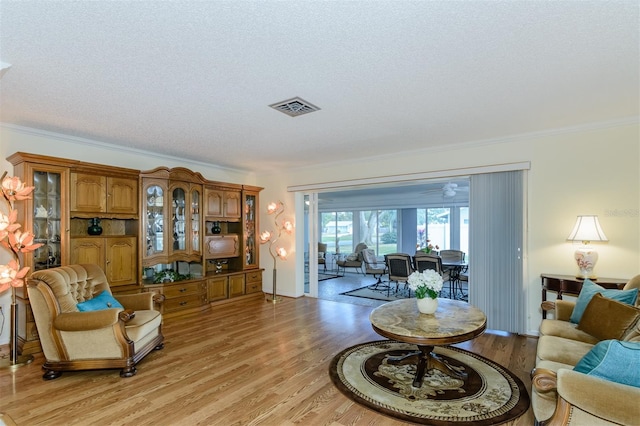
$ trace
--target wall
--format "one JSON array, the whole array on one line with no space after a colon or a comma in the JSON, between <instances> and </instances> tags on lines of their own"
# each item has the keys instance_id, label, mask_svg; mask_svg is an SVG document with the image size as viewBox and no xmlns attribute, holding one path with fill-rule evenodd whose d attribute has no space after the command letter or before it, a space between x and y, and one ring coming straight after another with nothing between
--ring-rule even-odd
<instances>
[{"instance_id":1,"label":"wall","mask_svg":"<svg viewBox=\"0 0 640 426\"><path fill-rule=\"evenodd\" d=\"M265 188L260 197L262 208L272 199L285 202L287 217L294 218L295 196L285 190L288 186L443 170L526 161L531 163L528 179L528 197L527 264L525 280L527 288L527 328L534 334L540 322L540 273L574 274L573 245L565 240L579 214L598 214L610 242L598 245L600 260L596 269L600 276L626 278L640 273L640 127L634 123L569 130L548 134L531 135L499 141L488 141L442 149L355 160L338 162L320 167L293 168L276 173L252 175L155 155L151 153L125 152L107 145L55 136L34 134L0 126L0 154L3 170L13 170L4 159L17 150L89 161L99 158L101 163L117 166L148 169L161 165L187 167L200 172L208 179L260 185ZM287 262L278 262L278 293L296 298L303 294L303 270L296 271L295 250L296 236L284 236L281 241L291 254ZM273 264L265 246L261 246L261 266L265 268L263 289L270 293L272 283L271 272ZM271 219L261 208L260 223L265 227ZM8 342L8 331L4 329L0 337L0 344ZM0 296L0 304L8 305L7 293ZM0 253L0 262L6 262L5 253ZM302 223L301 215L295 218Z\"/></svg>"},{"instance_id":2,"label":"wall","mask_svg":"<svg viewBox=\"0 0 640 426\"><path fill-rule=\"evenodd\" d=\"M71 159L83 161L143 170L149 170L160 166L175 167L181 166L199 172L207 179L235 183L256 185L255 175L251 173L218 167L198 162L177 159L151 153L127 149L90 140L73 138L58 134L34 131L30 129L0 125L0 174L5 170L13 176L13 167L5 158L18 151ZM4 326L0 332L0 345L8 343L9 339L11 291L7 291L0 296L0 301L5 317ZM5 264L11 259L6 249L0 249L0 263ZM6 213L4 204L0 209Z\"/></svg>"},{"instance_id":3,"label":"wall","mask_svg":"<svg viewBox=\"0 0 640 426\"><path fill-rule=\"evenodd\" d=\"M290 169L277 174L259 176L262 185L268 189L263 192L262 201L281 198L292 201L294 196L285 192L287 186L323 183L380 176L382 170L386 176L527 161L532 165L528 173L527 215L528 219L525 280L527 299L527 332L534 334L542 317L539 308L541 298L540 273L575 274L576 268L573 259L574 245L566 240L578 214L597 214L610 242L597 245L600 257L596 272L602 277L629 278L640 273L640 137L638 123L634 121L611 127L606 125L582 129L568 129L554 133L530 135L503 141L478 143L444 149L393 155L393 159L384 157L345 161L316 168ZM278 267L278 292L288 296L297 297L302 295L303 272L295 270L296 262L279 262ZM270 274L265 273L265 288L270 288Z\"/></svg>"}]
</instances>

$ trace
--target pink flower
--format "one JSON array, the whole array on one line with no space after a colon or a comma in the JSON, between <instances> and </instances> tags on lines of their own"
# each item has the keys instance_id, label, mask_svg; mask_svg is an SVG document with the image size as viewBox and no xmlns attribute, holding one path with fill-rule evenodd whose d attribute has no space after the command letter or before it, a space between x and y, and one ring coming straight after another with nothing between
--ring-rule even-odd
<instances>
[{"instance_id":1,"label":"pink flower","mask_svg":"<svg viewBox=\"0 0 640 426\"><path fill-rule=\"evenodd\" d=\"M34 235L28 231L24 233L18 230L13 233L9 233L9 244L11 249L16 253L21 252L25 253L30 252L42 246L42 243L33 244Z\"/></svg>"},{"instance_id":2,"label":"pink flower","mask_svg":"<svg viewBox=\"0 0 640 426\"><path fill-rule=\"evenodd\" d=\"M22 200L30 198L29 194L33 191L34 187L26 187L24 183L17 177L6 177L2 182L2 191L4 195L9 201Z\"/></svg>"},{"instance_id":3,"label":"pink flower","mask_svg":"<svg viewBox=\"0 0 640 426\"><path fill-rule=\"evenodd\" d=\"M16 260L12 260L6 265L0 265L0 293L11 287L21 287L24 283L24 279L30 267L25 267L21 269L19 264Z\"/></svg>"},{"instance_id":4,"label":"pink flower","mask_svg":"<svg viewBox=\"0 0 640 426\"><path fill-rule=\"evenodd\" d=\"M5 215L0 212L0 241L4 241L10 233L14 232L22 226L18 223L16 223L17 217L17 210L11 210L8 216Z\"/></svg>"}]
</instances>

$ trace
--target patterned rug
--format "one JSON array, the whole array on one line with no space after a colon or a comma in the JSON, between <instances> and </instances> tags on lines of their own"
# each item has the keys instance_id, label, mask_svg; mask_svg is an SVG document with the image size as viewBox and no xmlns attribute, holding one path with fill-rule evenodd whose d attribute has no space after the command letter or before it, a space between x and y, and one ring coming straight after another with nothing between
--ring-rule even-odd
<instances>
[{"instance_id":1,"label":"patterned rug","mask_svg":"<svg viewBox=\"0 0 640 426\"><path fill-rule=\"evenodd\" d=\"M514 419L525 413L529 407L530 399L522 381L505 368L485 358L465 350L449 346L435 348L434 352L449 363L455 369L467 373L468 377L464 380L450 377L435 369L426 372L420 389L411 385L415 374L417 357L413 356L398 362L389 362L388 358L400 356L417 350L416 345L384 340L356 345L337 354L330 365L330 376L335 385L351 399L376 411L404 421L437 426L452 425L458 426L497 425Z\"/></svg>"},{"instance_id":2,"label":"patterned rug","mask_svg":"<svg viewBox=\"0 0 640 426\"><path fill-rule=\"evenodd\" d=\"M389 283L382 283L379 289L373 289L371 285L348 291L340 294L342 295L365 298L377 300L393 301L409 297L408 291L403 291L395 292L395 283L393 283L390 291L387 291L385 286Z\"/></svg>"}]
</instances>

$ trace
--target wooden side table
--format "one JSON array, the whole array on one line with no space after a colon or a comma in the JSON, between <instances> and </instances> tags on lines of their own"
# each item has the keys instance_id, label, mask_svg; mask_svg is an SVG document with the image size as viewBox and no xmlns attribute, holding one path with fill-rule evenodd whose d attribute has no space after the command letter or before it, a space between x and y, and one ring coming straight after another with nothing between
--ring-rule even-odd
<instances>
[{"instance_id":1,"label":"wooden side table","mask_svg":"<svg viewBox=\"0 0 640 426\"><path fill-rule=\"evenodd\" d=\"M579 295L584 279L569 275L565 275L545 274L541 274L542 294L542 302L547 301L547 291L552 291L557 293L556 299L561 300L564 293L565 294L575 296ZM605 278L591 279L590 280L605 288L616 289L622 289L629 279ZM545 310L543 310L542 316L545 320L547 315Z\"/></svg>"}]
</instances>

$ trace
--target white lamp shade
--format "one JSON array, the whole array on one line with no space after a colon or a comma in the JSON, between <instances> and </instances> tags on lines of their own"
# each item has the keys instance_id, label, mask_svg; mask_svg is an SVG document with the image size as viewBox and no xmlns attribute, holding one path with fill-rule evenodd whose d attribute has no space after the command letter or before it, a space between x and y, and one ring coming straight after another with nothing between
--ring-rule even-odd
<instances>
[{"instance_id":1,"label":"white lamp shade","mask_svg":"<svg viewBox=\"0 0 640 426\"><path fill-rule=\"evenodd\" d=\"M581 241L585 242L598 241L604 242L608 240L601 227L597 216L593 215L581 215L577 217L575 226L567 238L570 241Z\"/></svg>"}]
</instances>

